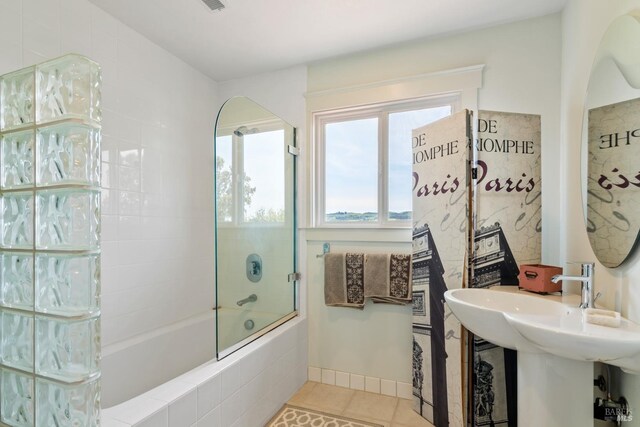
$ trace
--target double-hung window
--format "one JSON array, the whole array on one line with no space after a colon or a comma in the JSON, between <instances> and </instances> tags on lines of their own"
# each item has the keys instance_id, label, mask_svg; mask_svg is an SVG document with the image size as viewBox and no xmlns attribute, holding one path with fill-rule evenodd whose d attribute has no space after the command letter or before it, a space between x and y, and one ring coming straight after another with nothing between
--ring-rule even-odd
<instances>
[{"instance_id":1,"label":"double-hung window","mask_svg":"<svg viewBox=\"0 0 640 427\"><path fill-rule=\"evenodd\" d=\"M459 108L459 95L448 95L407 101L381 104L364 107L323 112L314 114L314 128L316 168L315 183L315 226L350 226L407 227L411 226L412 194L412 130L450 115Z\"/></svg>"}]
</instances>

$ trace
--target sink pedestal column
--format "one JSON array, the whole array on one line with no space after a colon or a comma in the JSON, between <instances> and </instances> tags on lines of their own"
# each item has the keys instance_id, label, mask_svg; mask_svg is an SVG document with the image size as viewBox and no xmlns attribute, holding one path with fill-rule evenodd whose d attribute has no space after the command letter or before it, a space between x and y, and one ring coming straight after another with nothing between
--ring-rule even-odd
<instances>
[{"instance_id":1,"label":"sink pedestal column","mask_svg":"<svg viewBox=\"0 0 640 427\"><path fill-rule=\"evenodd\" d=\"M518 427L581 427L593 425L593 363L577 361L559 357L547 353L539 354L528 353L519 351L517 355L518 365Z\"/></svg>"}]
</instances>

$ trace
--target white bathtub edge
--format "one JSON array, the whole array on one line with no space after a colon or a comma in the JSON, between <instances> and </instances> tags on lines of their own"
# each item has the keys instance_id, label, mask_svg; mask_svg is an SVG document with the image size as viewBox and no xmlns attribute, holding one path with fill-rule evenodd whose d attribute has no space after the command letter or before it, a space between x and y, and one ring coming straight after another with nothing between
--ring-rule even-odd
<instances>
[{"instance_id":1,"label":"white bathtub edge","mask_svg":"<svg viewBox=\"0 0 640 427\"><path fill-rule=\"evenodd\" d=\"M295 346L306 345L306 318L298 316L277 328L266 335L247 345L221 361L212 360L180 376L145 393L120 404L102 410L102 422L105 427L122 427L133 426L145 420L192 392L198 390L198 386L212 379L234 365L239 364L246 357L262 349L284 334L296 334L292 342L294 347L281 350L286 353L294 350ZM303 364L305 368L304 379L306 379L306 367L307 361L306 359L297 361L298 365ZM220 406L224 400L224 393L220 393ZM305 339L301 340L297 339L301 333ZM301 382L302 378L298 378L296 384ZM290 390L291 396L295 390ZM302 365L299 369L302 373Z\"/></svg>"}]
</instances>

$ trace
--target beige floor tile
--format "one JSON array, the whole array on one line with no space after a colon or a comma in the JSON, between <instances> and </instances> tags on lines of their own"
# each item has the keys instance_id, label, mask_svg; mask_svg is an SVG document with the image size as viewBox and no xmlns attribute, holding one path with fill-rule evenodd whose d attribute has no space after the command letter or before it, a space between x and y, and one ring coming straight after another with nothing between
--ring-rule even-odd
<instances>
[{"instance_id":1,"label":"beige floor tile","mask_svg":"<svg viewBox=\"0 0 640 427\"><path fill-rule=\"evenodd\" d=\"M343 415L353 418L362 418L366 417L370 419L381 420L391 422L399 399L378 394L359 391L356 391L353 396Z\"/></svg>"},{"instance_id":2,"label":"beige floor tile","mask_svg":"<svg viewBox=\"0 0 640 427\"><path fill-rule=\"evenodd\" d=\"M405 399L399 399L399 401L394 415L392 420L394 427L410 426L413 427L433 427L433 425L417 413L412 408L412 401Z\"/></svg>"},{"instance_id":3,"label":"beige floor tile","mask_svg":"<svg viewBox=\"0 0 640 427\"><path fill-rule=\"evenodd\" d=\"M302 395L302 389L288 402L290 403L299 406L322 411L333 414L340 415L348 405L354 394L354 390L318 383L313 383Z\"/></svg>"},{"instance_id":4,"label":"beige floor tile","mask_svg":"<svg viewBox=\"0 0 640 427\"><path fill-rule=\"evenodd\" d=\"M313 389L319 383L310 381L307 381L296 393L288 402L289 404L297 406L301 406L305 400L306 400Z\"/></svg>"}]
</instances>

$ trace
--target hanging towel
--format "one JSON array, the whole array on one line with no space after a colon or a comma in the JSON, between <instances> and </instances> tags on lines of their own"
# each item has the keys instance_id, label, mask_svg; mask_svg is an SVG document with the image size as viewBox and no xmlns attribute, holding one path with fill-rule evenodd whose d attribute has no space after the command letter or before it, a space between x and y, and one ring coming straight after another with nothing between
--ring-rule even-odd
<instances>
[{"instance_id":1,"label":"hanging towel","mask_svg":"<svg viewBox=\"0 0 640 427\"><path fill-rule=\"evenodd\" d=\"M350 307L363 309L367 297L376 303L405 304L411 303L412 299L411 272L411 255L401 254L371 254L366 255L362 253L329 253L324 256L325 266L325 305L332 306Z\"/></svg>"},{"instance_id":2,"label":"hanging towel","mask_svg":"<svg viewBox=\"0 0 640 427\"><path fill-rule=\"evenodd\" d=\"M364 305L364 254L345 253L330 253L325 255L324 259L325 265L325 304L329 306L335 306L350 307L362 309Z\"/></svg>"},{"instance_id":3,"label":"hanging towel","mask_svg":"<svg viewBox=\"0 0 640 427\"><path fill-rule=\"evenodd\" d=\"M364 279L365 287L365 298L369 298L376 303L407 304L412 302L411 269L411 255L403 254L366 254L365 259Z\"/></svg>"}]
</instances>

